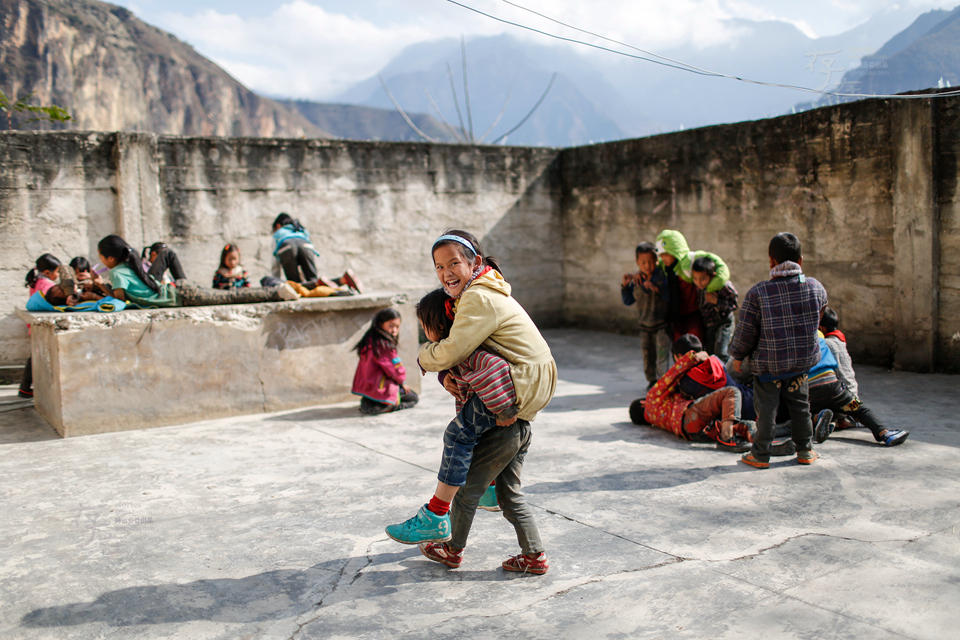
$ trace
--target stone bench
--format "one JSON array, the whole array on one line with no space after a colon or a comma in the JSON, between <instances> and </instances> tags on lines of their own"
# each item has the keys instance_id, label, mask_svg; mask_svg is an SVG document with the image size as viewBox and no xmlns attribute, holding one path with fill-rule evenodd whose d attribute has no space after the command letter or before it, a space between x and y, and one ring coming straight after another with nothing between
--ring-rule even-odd
<instances>
[{"instance_id":1,"label":"stone bench","mask_svg":"<svg viewBox=\"0 0 960 640\"><path fill-rule=\"evenodd\" d=\"M400 295L370 293L358 296L303 299L287 302L124 311L115 313L33 313L18 309L18 315L31 325L31 348L36 410L64 437L167 425L228 416L289 409L349 399L357 358L352 350L377 310L392 305L403 315L399 353L408 369L408 386L419 392L420 378L416 371L417 323L413 305Z\"/></svg>"}]
</instances>

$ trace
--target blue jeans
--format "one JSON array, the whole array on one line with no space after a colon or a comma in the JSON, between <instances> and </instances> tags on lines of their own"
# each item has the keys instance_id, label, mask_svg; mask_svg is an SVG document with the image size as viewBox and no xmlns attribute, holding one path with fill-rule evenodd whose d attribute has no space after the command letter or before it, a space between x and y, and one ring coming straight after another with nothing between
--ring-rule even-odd
<instances>
[{"instance_id":1,"label":"blue jeans","mask_svg":"<svg viewBox=\"0 0 960 640\"><path fill-rule=\"evenodd\" d=\"M462 487L466 482L467 475L477 443L487 431L498 428L495 416L486 407L477 395L473 395L464 405L453 421L448 424L443 437L444 447L438 478L439 481L452 486Z\"/></svg>"}]
</instances>

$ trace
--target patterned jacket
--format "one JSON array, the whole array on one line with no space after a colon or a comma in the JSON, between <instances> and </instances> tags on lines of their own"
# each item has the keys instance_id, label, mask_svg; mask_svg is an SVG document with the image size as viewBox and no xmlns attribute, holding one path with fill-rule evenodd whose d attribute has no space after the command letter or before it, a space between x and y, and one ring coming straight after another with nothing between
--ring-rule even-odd
<instances>
[{"instance_id":1,"label":"patterned jacket","mask_svg":"<svg viewBox=\"0 0 960 640\"><path fill-rule=\"evenodd\" d=\"M738 308L738 294L732 283L728 281L719 289L715 292L718 299L716 303L707 302L705 296L706 292L702 290L698 291L698 299L699 309L705 325L709 327L717 327L733 320L733 312Z\"/></svg>"},{"instance_id":2,"label":"patterned jacket","mask_svg":"<svg viewBox=\"0 0 960 640\"><path fill-rule=\"evenodd\" d=\"M647 394L644 406L644 416L650 424L686 439L686 435L683 428L683 416L686 409L694 400L682 392L678 386L679 379L691 369L699 364L695 357L696 352L690 351L679 358L673 365L654 385Z\"/></svg>"}]
</instances>

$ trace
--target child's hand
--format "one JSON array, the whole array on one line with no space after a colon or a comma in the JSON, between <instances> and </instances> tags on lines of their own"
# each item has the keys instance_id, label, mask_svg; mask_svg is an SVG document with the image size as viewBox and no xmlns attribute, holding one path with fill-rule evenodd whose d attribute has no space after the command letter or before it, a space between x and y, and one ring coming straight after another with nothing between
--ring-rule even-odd
<instances>
[{"instance_id":1,"label":"child's hand","mask_svg":"<svg viewBox=\"0 0 960 640\"><path fill-rule=\"evenodd\" d=\"M705 351L699 351L694 354L693 360L699 363L704 362L709 359L709 354Z\"/></svg>"},{"instance_id":2,"label":"child's hand","mask_svg":"<svg viewBox=\"0 0 960 640\"><path fill-rule=\"evenodd\" d=\"M636 275L631 273L627 273L622 276L621 285L622 287L626 287L632 285L636 280Z\"/></svg>"},{"instance_id":3,"label":"child's hand","mask_svg":"<svg viewBox=\"0 0 960 640\"><path fill-rule=\"evenodd\" d=\"M460 399L459 390L456 384L451 375L447 375L443 381L443 385L446 390L457 399Z\"/></svg>"},{"instance_id":4,"label":"child's hand","mask_svg":"<svg viewBox=\"0 0 960 640\"><path fill-rule=\"evenodd\" d=\"M516 415L508 418L504 418L498 417L496 419L496 426L509 426L515 423L517 419Z\"/></svg>"},{"instance_id":5,"label":"child's hand","mask_svg":"<svg viewBox=\"0 0 960 640\"><path fill-rule=\"evenodd\" d=\"M705 292L704 297L705 301L710 304L717 304L718 300L718 294L714 292L713 293Z\"/></svg>"},{"instance_id":6,"label":"child's hand","mask_svg":"<svg viewBox=\"0 0 960 640\"><path fill-rule=\"evenodd\" d=\"M643 280L642 283L643 287L648 291L655 293L659 293L659 287L650 280Z\"/></svg>"}]
</instances>

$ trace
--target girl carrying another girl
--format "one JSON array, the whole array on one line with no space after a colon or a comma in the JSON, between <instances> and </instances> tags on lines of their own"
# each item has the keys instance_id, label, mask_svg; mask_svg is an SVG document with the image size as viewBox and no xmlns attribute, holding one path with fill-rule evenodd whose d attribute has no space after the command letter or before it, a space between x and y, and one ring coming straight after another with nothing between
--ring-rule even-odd
<instances>
[{"instance_id":1,"label":"girl carrying another girl","mask_svg":"<svg viewBox=\"0 0 960 640\"><path fill-rule=\"evenodd\" d=\"M401 322L400 313L391 307L380 311L374 316L368 329L354 348L360 356L351 391L355 394L361 396L360 411L365 414L374 415L412 407L419 401L417 394L404 386L406 372L397 352L397 347Z\"/></svg>"},{"instance_id":2,"label":"girl carrying another girl","mask_svg":"<svg viewBox=\"0 0 960 640\"><path fill-rule=\"evenodd\" d=\"M455 569L459 566L479 500L492 481L504 517L514 526L522 553L507 559L501 566L506 571L542 574L549 569L537 526L522 493L520 475L531 437L530 421L550 402L556 387L557 371L550 349L529 316L515 299L495 260L483 254L479 241L467 231L450 230L436 240L431 249L436 275L448 297L447 308L453 319L448 338L422 345L418 361L424 370L442 372L464 361L481 345L508 361L517 399L517 419L508 426L497 426L497 418L476 395L466 402L444 434L444 459L457 454L459 442L476 442L469 464L459 477L439 477L438 492L416 515L403 523L387 526L389 536L403 543L418 544L422 555ZM442 485L459 487L452 500Z\"/></svg>"}]
</instances>

